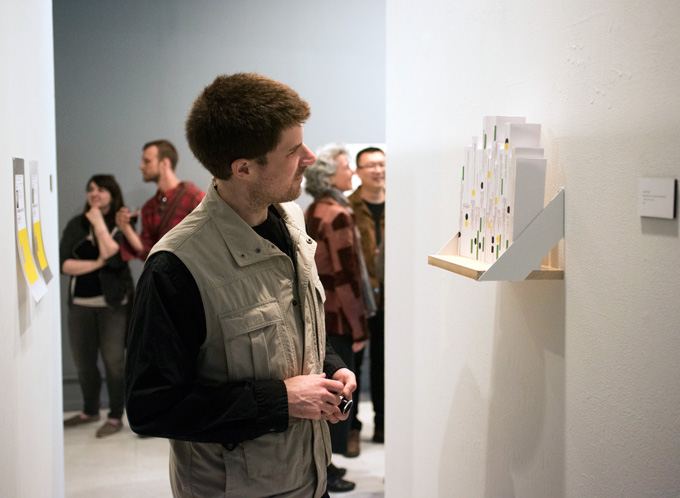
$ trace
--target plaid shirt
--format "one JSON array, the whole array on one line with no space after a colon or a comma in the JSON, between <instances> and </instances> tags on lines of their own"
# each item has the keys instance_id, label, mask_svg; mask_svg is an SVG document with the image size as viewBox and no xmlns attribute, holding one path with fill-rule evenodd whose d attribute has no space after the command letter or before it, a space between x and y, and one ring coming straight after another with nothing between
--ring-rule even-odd
<instances>
[{"instance_id":1,"label":"plaid shirt","mask_svg":"<svg viewBox=\"0 0 680 498\"><path fill-rule=\"evenodd\" d=\"M319 276L326 294L326 300L324 304L326 327L329 336L351 335L354 343L368 339L369 334L362 293L358 242L355 237L354 222L351 213L331 197L325 196L315 200L308 208L305 215L309 235L317 241L315 260Z\"/></svg>"},{"instance_id":2,"label":"plaid shirt","mask_svg":"<svg viewBox=\"0 0 680 498\"><path fill-rule=\"evenodd\" d=\"M140 238L144 248L137 254L126 240L122 241L121 252L123 259L127 261L136 257L145 261L152 248L168 231L179 223L199 205L205 194L191 182L185 181L176 187L164 193L158 190L155 196L148 200L141 209L142 227ZM165 227L159 227L165 208L173 203L174 196L182 184L186 185L186 189L174 213Z\"/></svg>"}]
</instances>

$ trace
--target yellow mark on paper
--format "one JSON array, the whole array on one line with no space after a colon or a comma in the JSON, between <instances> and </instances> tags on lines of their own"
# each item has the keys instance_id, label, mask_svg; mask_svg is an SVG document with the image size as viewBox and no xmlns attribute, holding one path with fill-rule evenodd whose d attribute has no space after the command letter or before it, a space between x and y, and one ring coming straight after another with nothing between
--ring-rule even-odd
<instances>
[{"instance_id":1,"label":"yellow mark on paper","mask_svg":"<svg viewBox=\"0 0 680 498\"><path fill-rule=\"evenodd\" d=\"M489 170L488 172L488 178L492 177L491 176L491 174Z\"/></svg>"},{"instance_id":2,"label":"yellow mark on paper","mask_svg":"<svg viewBox=\"0 0 680 498\"><path fill-rule=\"evenodd\" d=\"M496 196L495 201L496 206L498 202L498 198Z\"/></svg>"},{"instance_id":3,"label":"yellow mark on paper","mask_svg":"<svg viewBox=\"0 0 680 498\"><path fill-rule=\"evenodd\" d=\"M38 280L38 274L31 254L27 230L26 227L18 232L19 243L22 249L24 257L24 269L30 286Z\"/></svg>"},{"instance_id":4,"label":"yellow mark on paper","mask_svg":"<svg viewBox=\"0 0 680 498\"><path fill-rule=\"evenodd\" d=\"M472 192L472 196L475 196L475 191L473 188Z\"/></svg>"},{"instance_id":5,"label":"yellow mark on paper","mask_svg":"<svg viewBox=\"0 0 680 498\"><path fill-rule=\"evenodd\" d=\"M41 270L44 270L47 266L47 261L44 248L40 223L39 221L34 223L34 228L35 240L37 247L37 253L39 265Z\"/></svg>"}]
</instances>

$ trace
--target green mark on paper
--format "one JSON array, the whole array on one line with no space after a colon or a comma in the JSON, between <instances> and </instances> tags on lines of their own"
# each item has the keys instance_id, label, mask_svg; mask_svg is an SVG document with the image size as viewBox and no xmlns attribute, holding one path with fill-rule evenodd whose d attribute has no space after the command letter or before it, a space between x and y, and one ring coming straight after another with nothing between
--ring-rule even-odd
<instances>
[{"instance_id":1,"label":"green mark on paper","mask_svg":"<svg viewBox=\"0 0 680 498\"><path fill-rule=\"evenodd\" d=\"M471 242L471 246L470 253L472 254L474 253L473 246L474 248L473 244L474 242L471 238L470 244Z\"/></svg>"},{"instance_id":2,"label":"green mark on paper","mask_svg":"<svg viewBox=\"0 0 680 498\"><path fill-rule=\"evenodd\" d=\"M506 249L507 249L509 244L508 240L506 240Z\"/></svg>"},{"instance_id":3,"label":"green mark on paper","mask_svg":"<svg viewBox=\"0 0 680 498\"><path fill-rule=\"evenodd\" d=\"M497 141L497 127L495 124L494 129L494 142Z\"/></svg>"},{"instance_id":4,"label":"green mark on paper","mask_svg":"<svg viewBox=\"0 0 680 498\"><path fill-rule=\"evenodd\" d=\"M484 253L485 249L485 236L482 240L482 250Z\"/></svg>"},{"instance_id":5,"label":"green mark on paper","mask_svg":"<svg viewBox=\"0 0 680 498\"><path fill-rule=\"evenodd\" d=\"M479 230L482 231L482 219L480 216L480 226Z\"/></svg>"},{"instance_id":6,"label":"green mark on paper","mask_svg":"<svg viewBox=\"0 0 680 498\"><path fill-rule=\"evenodd\" d=\"M464 180L464 172L465 168L463 165L462 172L463 172L462 175L462 180Z\"/></svg>"},{"instance_id":7,"label":"green mark on paper","mask_svg":"<svg viewBox=\"0 0 680 498\"><path fill-rule=\"evenodd\" d=\"M487 140L487 136L488 135L484 134L484 147L482 148L486 149Z\"/></svg>"},{"instance_id":8,"label":"green mark on paper","mask_svg":"<svg viewBox=\"0 0 680 498\"><path fill-rule=\"evenodd\" d=\"M501 195L503 195L503 178L501 181Z\"/></svg>"}]
</instances>

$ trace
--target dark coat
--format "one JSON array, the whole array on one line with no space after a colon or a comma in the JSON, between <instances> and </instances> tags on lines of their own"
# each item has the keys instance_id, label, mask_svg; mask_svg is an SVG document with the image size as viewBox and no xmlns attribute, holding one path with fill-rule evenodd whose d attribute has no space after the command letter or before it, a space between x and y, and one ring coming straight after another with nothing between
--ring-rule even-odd
<instances>
[{"instance_id":1,"label":"dark coat","mask_svg":"<svg viewBox=\"0 0 680 498\"><path fill-rule=\"evenodd\" d=\"M383 309L384 305L380 289L381 287L380 282L375 264L375 257L378 251L378 247L376 242L375 223L371 211L361 198L361 185L349 196L350 206L354 212L354 218L361 237L361 243L365 261L371 284L374 290L374 297L379 310ZM379 222L380 226L381 239L384 240L385 220L385 213L384 209Z\"/></svg>"}]
</instances>

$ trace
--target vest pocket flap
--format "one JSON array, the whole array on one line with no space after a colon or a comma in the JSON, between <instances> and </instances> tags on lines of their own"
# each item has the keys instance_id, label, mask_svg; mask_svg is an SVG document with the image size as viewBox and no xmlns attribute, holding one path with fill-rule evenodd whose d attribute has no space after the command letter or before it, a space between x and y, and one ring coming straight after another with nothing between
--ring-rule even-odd
<instances>
[{"instance_id":1,"label":"vest pocket flap","mask_svg":"<svg viewBox=\"0 0 680 498\"><path fill-rule=\"evenodd\" d=\"M314 284L314 286L319 294L323 303L326 301L326 297L325 290L322 283L320 279L317 279Z\"/></svg>"},{"instance_id":2,"label":"vest pocket flap","mask_svg":"<svg viewBox=\"0 0 680 498\"><path fill-rule=\"evenodd\" d=\"M225 339L236 337L277 323L284 322L282 316L278 302L274 299L269 301L258 303L255 305L223 313L218 316Z\"/></svg>"}]
</instances>

